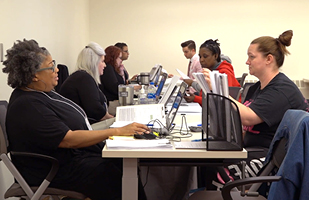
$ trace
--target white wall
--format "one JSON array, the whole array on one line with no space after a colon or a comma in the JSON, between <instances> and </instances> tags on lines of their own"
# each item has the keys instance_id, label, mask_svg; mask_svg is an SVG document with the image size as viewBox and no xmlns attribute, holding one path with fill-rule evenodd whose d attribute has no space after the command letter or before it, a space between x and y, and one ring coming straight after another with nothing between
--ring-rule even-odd
<instances>
[{"instance_id":1,"label":"white wall","mask_svg":"<svg viewBox=\"0 0 309 200\"><path fill-rule=\"evenodd\" d=\"M35 39L41 46L45 46L50 52L55 60L59 63L65 64L71 68L75 66L75 62L80 51L89 41L89 0L34 0L0 0L0 43L3 43L4 50L11 48L15 40L30 39ZM2 200L4 192L14 180L9 174L1 161L0 168L0 200ZM0 100L8 100L12 89L7 84L7 74L2 73L2 69L4 66L0 63L1 72L0 73Z\"/></svg>"},{"instance_id":2,"label":"white wall","mask_svg":"<svg viewBox=\"0 0 309 200\"><path fill-rule=\"evenodd\" d=\"M112 45L119 41L124 41L129 45L130 59L124 63L128 69L131 75L144 71L149 71L154 64L160 63L171 73L177 74L174 68L178 68L185 72L188 62L183 55L180 45L185 40L192 39L196 41L198 48L206 39L220 39L222 52L232 59L235 70L236 76L248 71L245 62L247 58L246 53L249 44L254 38L264 35L268 35L276 37L285 30L291 29L295 32L290 49L291 55L287 57L282 70L292 79L299 79L308 78L309 70L305 64L309 42L307 38L308 32L309 11L308 13L309 1L301 0L262 0L258 1L248 0L197 0L193 1L181 0L133 0L129 1L115 0L0 0L0 43L3 43L4 50L10 48L16 40L25 38L37 40L41 46L45 46L49 50L56 61L67 65L72 73L79 51L90 41L94 41L105 47ZM0 73L0 99L8 99L12 90L7 84L7 74ZM8 183L3 181L2 176L7 174L0 164L0 194L3 194L3 189ZM12 181L7 176L4 181ZM246 79L256 79L250 76ZM1 70L4 65L0 64Z\"/></svg>"},{"instance_id":3,"label":"white wall","mask_svg":"<svg viewBox=\"0 0 309 200\"><path fill-rule=\"evenodd\" d=\"M144 71L149 71L154 64L160 63L171 73L177 74L175 67L186 73L188 61L183 55L180 43L189 39L195 40L198 48L206 39L220 39L222 53L228 55L232 60L236 76L240 76L244 72L249 72L245 63L247 58L246 52L250 42L257 37L265 35L277 37L285 30L292 29L294 33L292 44L288 49L292 54L287 57L282 70L292 79L302 79L309 76L309 68L303 64L307 56L307 48L309 44L308 36L309 6L309 1L299 0L261 0L257 1L249 0L198 0L194 1L180 0L158 0L154 1L134 0L129 1L117 0L104 1L98 0L90 0L90 38L105 47L118 41L124 41L129 45L130 57L124 63L131 75ZM255 80L256 78L248 75L247 79Z\"/></svg>"},{"instance_id":4,"label":"white wall","mask_svg":"<svg viewBox=\"0 0 309 200\"><path fill-rule=\"evenodd\" d=\"M71 68L75 66L75 62L78 54L89 40L89 0L29 0L0 0L0 6L1 10L0 15L0 43L3 43L3 49L5 50L11 47L16 40L29 39L35 39L41 46L45 46L50 52L57 63L65 64ZM7 85L7 74L2 73L3 64L0 63L1 70L0 75L0 99L8 99L12 90Z\"/></svg>"}]
</instances>

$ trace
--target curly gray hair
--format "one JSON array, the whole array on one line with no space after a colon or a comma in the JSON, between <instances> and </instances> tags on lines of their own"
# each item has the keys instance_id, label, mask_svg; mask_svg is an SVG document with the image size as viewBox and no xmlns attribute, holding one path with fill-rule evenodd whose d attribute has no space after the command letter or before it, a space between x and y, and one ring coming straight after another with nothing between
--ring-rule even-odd
<instances>
[{"instance_id":1,"label":"curly gray hair","mask_svg":"<svg viewBox=\"0 0 309 200\"><path fill-rule=\"evenodd\" d=\"M13 47L7 50L7 55L4 57L8 58L2 63L5 67L1 70L5 73L8 73L8 85L13 88L17 88L24 87L28 85L32 82L32 79L42 63L46 58L50 54L46 48L39 46L35 40L28 40L24 39L23 41L17 40L17 43L14 43Z\"/></svg>"}]
</instances>

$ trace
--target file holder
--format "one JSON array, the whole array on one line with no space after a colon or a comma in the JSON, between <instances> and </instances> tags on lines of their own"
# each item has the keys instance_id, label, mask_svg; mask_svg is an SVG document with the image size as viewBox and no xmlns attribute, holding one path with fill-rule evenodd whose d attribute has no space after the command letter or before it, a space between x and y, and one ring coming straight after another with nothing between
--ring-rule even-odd
<instances>
[{"instance_id":1,"label":"file holder","mask_svg":"<svg viewBox=\"0 0 309 200\"><path fill-rule=\"evenodd\" d=\"M206 140L206 151L240 151L243 149L242 126L238 107L233 101L226 97L218 94L211 93L207 93L207 95L203 95L203 104L202 127L203 127L202 140ZM205 131L206 129L206 135Z\"/></svg>"}]
</instances>

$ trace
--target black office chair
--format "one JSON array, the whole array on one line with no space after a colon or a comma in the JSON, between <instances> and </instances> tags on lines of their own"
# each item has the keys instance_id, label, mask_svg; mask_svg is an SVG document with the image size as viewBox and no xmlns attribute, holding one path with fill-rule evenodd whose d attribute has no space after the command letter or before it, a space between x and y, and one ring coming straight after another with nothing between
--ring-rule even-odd
<instances>
[{"instance_id":1,"label":"black office chair","mask_svg":"<svg viewBox=\"0 0 309 200\"><path fill-rule=\"evenodd\" d=\"M52 181L58 170L59 166L58 160L52 157L40 154L31 153L25 152L16 152L10 151L9 144L6 133L5 128L5 120L8 102L6 101L0 101L0 148L0 161L2 160L15 179L16 180L0 199L6 199L10 197L19 197L33 200L37 200L42 198L47 195L50 195L55 200L59 199L64 196L76 199L86 199L86 196L78 192L65 190L54 188L48 187L51 181ZM51 163L51 168L48 174L39 187L30 187L20 173L11 160L9 154L15 156L15 160L22 156L35 157L35 158L44 159Z\"/></svg>"},{"instance_id":2,"label":"black office chair","mask_svg":"<svg viewBox=\"0 0 309 200\"><path fill-rule=\"evenodd\" d=\"M59 71L58 72L58 83L56 87L55 85L55 91L59 93L61 87L63 83L67 78L69 75L68 67L67 66L62 64L58 64L57 67Z\"/></svg>"},{"instance_id":3,"label":"black office chair","mask_svg":"<svg viewBox=\"0 0 309 200\"><path fill-rule=\"evenodd\" d=\"M271 182L278 181L282 178L279 176L270 176L271 173L279 168L285 157L286 153L286 149L287 139L283 138L275 143L274 143L270 161L266 163L260 171L258 177L253 177L245 178L234 181L229 182L224 185L221 191L209 191L207 190L195 192L194 194L190 196L189 200L203 200L207 199L216 200L259 200L267 200L264 196L260 195L259 191L260 187L263 182ZM251 184L249 190L245 191L244 185ZM240 192L237 188L236 190L233 188L243 186ZM243 172L245 169L244 164L243 166Z\"/></svg>"},{"instance_id":4,"label":"black office chair","mask_svg":"<svg viewBox=\"0 0 309 200\"><path fill-rule=\"evenodd\" d=\"M236 78L240 85L240 87L244 87L243 86L245 82L245 79L248 74L249 73L243 73L241 77L238 77Z\"/></svg>"},{"instance_id":5,"label":"black office chair","mask_svg":"<svg viewBox=\"0 0 309 200\"><path fill-rule=\"evenodd\" d=\"M235 99L236 100L238 100L241 94L243 89L241 88L243 87L229 87L229 95Z\"/></svg>"},{"instance_id":6,"label":"black office chair","mask_svg":"<svg viewBox=\"0 0 309 200\"><path fill-rule=\"evenodd\" d=\"M243 89L241 95L241 103L244 103L246 96L250 87L256 83L249 82L251 83L248 82L244 84Z\"/></svg>"}]
</instances>

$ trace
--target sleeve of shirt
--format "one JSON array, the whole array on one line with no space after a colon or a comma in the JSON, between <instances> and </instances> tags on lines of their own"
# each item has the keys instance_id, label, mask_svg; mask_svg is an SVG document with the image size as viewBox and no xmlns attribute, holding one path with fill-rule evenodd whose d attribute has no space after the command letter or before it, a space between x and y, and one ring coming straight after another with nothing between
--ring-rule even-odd
<instances>
[{"instance_id":1,"label":"sleeve of shirt","mask_svg":"<svg viewBox=\"0 0 309 200\"><path fill-rule=\"evenodd\" d=\"M193 102L199 103L200 105L201 107L202 105L202 96L196 95L195 96Z\"/></svg>"},{"instance_id":2,"label":"sleeve of shirt","mask_svg":"<svg viewBox=\"0 0 309 200\"><path fill-rule=\"evenodd\" d=\"M197 81L193 81L191 85L196 91L200 91L201 89L201 88Z\"/></svg>"},{"instance_id":3,"label":"sleeve of shirt","mask_svg":"<svg viewBox=\"0 0 309 200\"><path fill-rule=\"evenodd\" d=\"M248 106L269 126L271 126L280 122L286 110L290 108L290 104L288 100L285 95L281 92L277 90L273 89L268 89L263 92L257 96L257 98Z\"/></svg>"},{"instance_id":4,"label":"sleeve of shirt","mask_svg":"<svg viewBox=\"0 0 309 200\"><path fill-rule=\"evenodd\" d=\"M56 150L70 128L65 124L62 121L53 110L46 105L40 100L35 99L31 98L30 100L29 98L22 101L24 102L20 102L19 106L15 108L15 113L19 108L20 110L18 118L22 119L18 125L19 126L25 128L25 132L28 133L27 137L24 142L28 142L31 143L35 142L36 146L38 146L42 149L51 149Z\"/></svg>"},{"instance_id":5,"label":"sleeve of shirt","mask_svg":"<svg viewBox=\"0 0 309 200\"><path fill-rule=\"evenodd\" d=\"M81 80L79 90L79 95L82 106L86 113L88 118L92 118L96 120L100 120L101 119L105 116L106 112L106 108L104 103L100 97L100 92L98 87L96 83L91 76L86 76Z\"/></svg>"}]
</instances>

